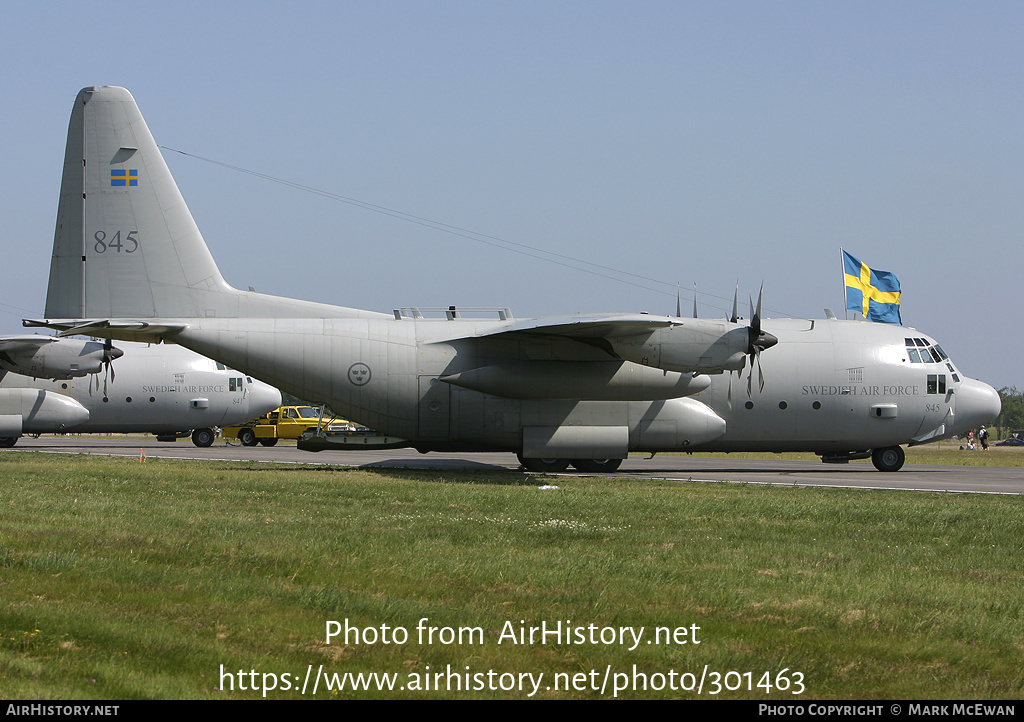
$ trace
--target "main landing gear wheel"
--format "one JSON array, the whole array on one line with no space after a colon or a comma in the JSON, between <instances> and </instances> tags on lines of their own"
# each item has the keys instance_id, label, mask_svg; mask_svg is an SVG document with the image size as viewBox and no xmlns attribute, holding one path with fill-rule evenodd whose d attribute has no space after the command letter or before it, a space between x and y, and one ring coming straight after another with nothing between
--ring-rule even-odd
<instances>
[{"instance_id":1,"label":"main landing gear wheel","mask_svg":"<svg viewBox=\"0 0 1024 722\"><path fill-rule=\"evenodd\" d=\"M0 440L0 448L9 448L14 447L19 437L2 437Z\"/></svg>"},{"instance_id":2,"label":"main landing gear wheel","mask_svg":"<svg viewBox=\"0 0 1024 722\"><path fill-rule=\"evenodd\" d=\"M252 428L244 428L239 432L238 437L239 440L243 446L250 447L256 446L259 442Z\"/></svg>"},{"instance_id":3,"label":"main landing gear wheel","mask_svg":"<svg viewBox=\"0 0 1024 722\"><path fill-rule=\"evenodd\" d=\"M525 458L521 454L517 454L519 461L526 470L536 472L560 472L565 471L570 463L568 459L548 458Z\"/></svg>"},{"instance_id":4,"label":"main landing gear wheel","mask_svg":"<svg viewBox=\"0 0 1024 722\"><path fill-rule=\"evenodd\" d=\"M872 462L877 470L885 472L894 472L901 469L905 460L905 451L899 446L895 446L872 450Z\"/></svg>"},{"instance_id":5,"label":"main landing gear wheel","mask_svg":"<svg viewBox=\"0 0 1024 722\"><path fill-rule=\"evenodd\" d=\"M193 430L191 437L192 440L195 445L202 448L209 447L213 444L215 437L213 430L206 428L202 428Z\"/></svg>"},{"instance_id":6,"label":"main landing gear wheel","mask_svg":"<svg viewBox=\"0 0 1024 722\"><path fill-rule=\"evenodd\" d=\"M277 438L264 438L259 440L259 443L266 447L271 447L277 444L278 440Z\"/></svg>"},{"instance_id":7,"label":"main landing gear wheel","mask_svg":"<svg viewBox=\"0 0 1024 722\"><path fill-rule=\"evenodd\" d=\"M578 470L587 473L608 473L613 472L618 469L623 460L616 458L609 458L607 459L575 459L571 461L572 465Z\"/></svg>"}]
</instances>

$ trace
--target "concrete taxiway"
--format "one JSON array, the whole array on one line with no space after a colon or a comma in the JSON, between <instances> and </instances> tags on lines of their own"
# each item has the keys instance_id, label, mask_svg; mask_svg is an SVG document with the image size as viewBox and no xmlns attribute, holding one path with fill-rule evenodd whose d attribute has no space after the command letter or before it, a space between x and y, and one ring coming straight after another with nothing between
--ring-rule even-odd
<instances>
[{"instance_id":1,"label":"concrete taxiway","mask_svg":"<svg viewBox=\"0 0 1024 722\"><path fill-rule=\"evenodd\" d=\"M638 455L629 457L613 476L700 482L724 482L963 493L1024 494L1024 468L943 466L908 464L898 473L877 472L868 461L826 466L818 461L798 461L778 459L741 459L723 455L714 457L657 456L652 459ZM421 454L413 450L303 452L291 445L247 447L219 441L209 448L197 448L186 439L174 443L161 443L151 439L116 439L94 436L49 436L37 439L21 438L14 450L54 453L91 454L139 458L140 449L150 458L244 461L362 467L478 471L522 473L515 455L503 453L439 453ZM570 469L565 475L581 475Z\"/></svg>"}]
</instances>

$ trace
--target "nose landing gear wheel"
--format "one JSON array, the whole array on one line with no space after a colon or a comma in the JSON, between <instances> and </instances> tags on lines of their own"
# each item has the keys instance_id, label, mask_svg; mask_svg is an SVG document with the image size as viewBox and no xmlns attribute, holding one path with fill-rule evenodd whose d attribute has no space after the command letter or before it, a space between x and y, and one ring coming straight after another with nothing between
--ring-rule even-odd
<instances>
[{"instance_id":1,"label":"nose landing gear wheel","mask_svg":"<svg viewBox=\"0 0 1024 722\"><path fill-rule=\"evenodd\" d=\"M212 429L206 428L194 429L191 437L194 444L198 447L203 448L211 446L215 438L215 435Z\"/></svg>"},{"instance_id":2,"label":"nose landing gear wheel","mask_svg":"<svg viewBox=\"0 0 1024 722\"><path fill-rule=\"evenodd\" d=\"M905 460L905 453L902 447L896 446L872 450L872 462L877 470L885 472L894 472L901 469Z\"/></svg>"}]
</instances>

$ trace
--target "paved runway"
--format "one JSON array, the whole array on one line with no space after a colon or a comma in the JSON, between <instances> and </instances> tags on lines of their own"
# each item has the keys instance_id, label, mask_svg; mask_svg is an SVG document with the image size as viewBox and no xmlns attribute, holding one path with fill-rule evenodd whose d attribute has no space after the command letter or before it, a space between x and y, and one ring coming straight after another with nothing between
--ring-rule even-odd
<instances>
[{"instance_id":1,"label":"paved runway","mask_svg":"<svg viewBox=\"0 0 1024 722\"><path fill-rule=\"evenodd\" d=\"M733 458L724 454L716 457L661 456L651 459L638 455L630 456L613 476L688 481L842 487L971 493L1024 494L1024 468L936 466L908 464L898 473L877 472L869 462L829 465L814 461ZM413 450L304 452L290 445L246 447L221 441L206 449L196 448L187 438L174 443L161 443L151 439L116 439L82 436L50 436L37 439L21 438L15 450L138 457L141 447L149 458L198 459L329 465L336 466L454 470L518 471L519 463L512 453L440 453L420 454ZM576 475L571 468L567 475Z\"/></svg>"}]
</instances>

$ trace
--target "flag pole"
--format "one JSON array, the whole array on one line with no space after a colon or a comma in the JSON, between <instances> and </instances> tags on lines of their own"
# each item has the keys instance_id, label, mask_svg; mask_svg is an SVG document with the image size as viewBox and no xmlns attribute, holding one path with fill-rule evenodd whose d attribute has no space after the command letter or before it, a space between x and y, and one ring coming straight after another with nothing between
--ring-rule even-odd
<instances>
[{"instance_id":1,"label":"flag pole","mask_svg":"<svg viewBox=\"0 0 1024 722\"><path fill-rule=\"evenodd\" d=\"M849 320L849 310L847 306L847 294L845 276L845 252L842 246L840 246L841 258L841 269L842 273L841 278L843 286L842 301L844 308L844 316L845 320Z\"/></svg>"}]
</instances>

